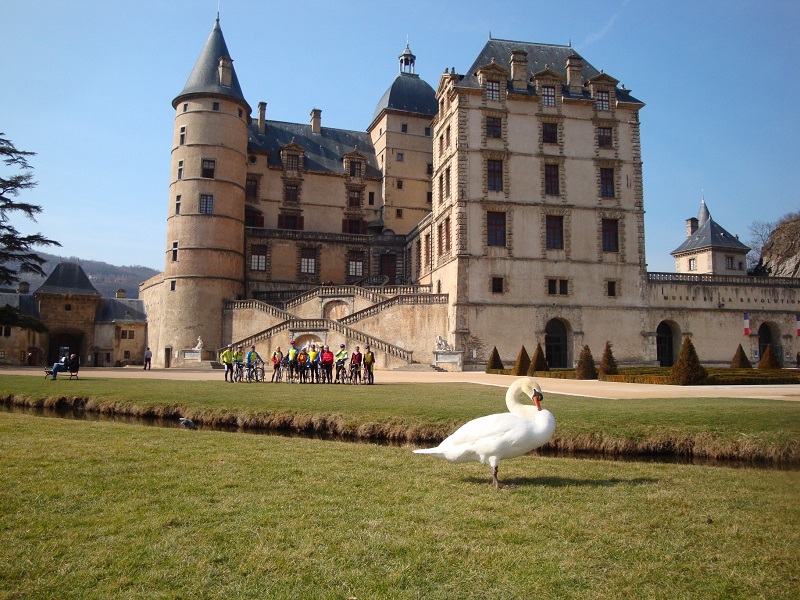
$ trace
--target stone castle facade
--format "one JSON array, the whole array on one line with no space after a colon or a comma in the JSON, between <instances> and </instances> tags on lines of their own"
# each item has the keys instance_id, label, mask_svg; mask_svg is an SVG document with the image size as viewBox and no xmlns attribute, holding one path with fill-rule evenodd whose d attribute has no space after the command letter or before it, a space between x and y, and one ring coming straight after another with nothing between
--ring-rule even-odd
<instances>
[{"instance_id":1,"label":"stone castle facade","mask_svg":"<svg viewBox=\"0 0 800 600\"><path fill-rule=\"evenodd\" d=\"M268 120L266 102L258 103L255 116L243 93L217 19L183 91L174 99L175 119L164 272L139 286L147 313L149 342L156 366L177 366L199 337L213 350L231 342L254 343L262 355L290 341L373 346L381 367L437 362L453 369L482 368L495 345L504 360L513 360L522 345L530 351L541 342L551 367L572 367L585 343L597 354L609 340L620 363L671 365L684 336L691 337L704 363L728 364L740 342L752 358L770 344L783 358L800 351L797 336L800 282L796 279L752 278L741 268L748 248L714 222L704 201L697 219L687 220L687 237L674 252L677 273L648 273L645 260L644 200L639 114L644 104L614 78L590 64L570 47L489 39L467 72L444 71L435 90L414 73L416 58L407 46L400 56L399 74L379 101L366 132L324 128L320 109L312 108L307 125Z\"/></svg>"}]
</instances>

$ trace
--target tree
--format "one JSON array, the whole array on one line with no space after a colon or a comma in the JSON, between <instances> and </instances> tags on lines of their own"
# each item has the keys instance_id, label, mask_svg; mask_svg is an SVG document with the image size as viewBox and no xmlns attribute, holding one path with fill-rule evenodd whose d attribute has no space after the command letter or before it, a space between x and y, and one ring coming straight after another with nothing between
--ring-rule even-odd
<instances>
[{"instance_id":1,"label":"tree","mask_svg":"<svg viewBox=\"0 0 800 600\"><path fill-rule=\"evenodd\" d=\"M41 206L14 200L22 191L32 189L36 184L27 158L36 153L19 150L0 131L0 153L6 166L18 169L22 172L0 177L0 285L8 285L19 281L19 273L34 273L42 276L46 275L41 266L46 261L32 250L38 246L61 246L58 242L45 237L41 233L24 235L10 223L11 214L20 213L35 223L35 216L41 212Z\"/></svg>"},{"instance_id":2,"label":"tree","mask_svg":"<svg viewBox=\"0 0 800 600\"><path fill-rule=\"evenodd\" d=\"M674 385L696 385L701 383L707 378L707 373L704 367L700 363L699 358L691 341L688 337L685 336L678 359L671 369L668 378L668 383Z\"/></svg>"},{"instance_id":3,"label":"tree","mask_svg":"<svg viewBox=\"0 0 800 600\"><path fill-rule=\"evenodd\" d=\"M487 373L492 370L500 370L505 369L499 355L498 349L494 346L490 358L487 364L486 371Z\"/></svg>"},{"instance_id":4,"label":"tree","mask_svg":"<svg viewBox=\"0 0 800 600\"><path fill-rule=\"evenodd\" d=\"M736 369L752 369L752 365L747 356L741 344L739 344L736 351L729 368Z\"/></svg>"},{"instance_id":5,"label":"tree","mask_svg":"<svg viewBox=\"0 0 800 600\"><path fill-rule=\"evenodd\" d=\"M774 353L773 353L771 345L767 345L758 364L758 369L779 369L781 368L778 360Z\"/></svg>"},{"instance_id":6,"label":"tree","mask_svg":"<svg viewBox=\"0 0 800 600\"><path fill-rule=\"evenodd\" d=\"M575 378L583 380L597 379L598 375L592 353L588 345L584 345L575 369Z\"/></svg>"},{"instance_id":7,"label":"tree","mask_svg":"<svg viewBox=\"0 0 800 600\"><path fill-rule=\"evenodd\" d=\"M601 377L607 375L614 375L618 374L618 365L612 352L612 344L608 341L606 342L599 369L599 374Z\"/></svg>"},{"instance_id":8,"label":"tree","mask_svg":"<svg viewBox=\"0 0 800 600\"><path fill-rule=\"evenodd\" d=\"M537 343L537 346L534 352L534 354L527 372L527 376L531 376L538 371L549 371L549 367L540 343Z\"/></svg>"},{"instance_id":9,"label":"tree","mask_svg":"<svg viewBox=\"0 0 800 600\"><path fill-rule=\"evenodd\" d=\"M514 366L512 370L512 375L519 376L525 376L531 363L530 358L524 345L523 345L519 353Z\"/></svg>"}]
</instances>

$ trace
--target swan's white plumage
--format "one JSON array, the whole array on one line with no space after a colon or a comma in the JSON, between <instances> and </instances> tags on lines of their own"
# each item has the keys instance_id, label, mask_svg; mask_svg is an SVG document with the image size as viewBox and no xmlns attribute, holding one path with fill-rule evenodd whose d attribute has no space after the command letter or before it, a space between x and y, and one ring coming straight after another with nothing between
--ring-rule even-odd
<instances>
[{"instance_id":1,"label":"swan's white plumage","mask_svg":"<svg viewBox=\"0 0 800 600\"><path fill-rule=\"evenodd\" d=\"M530 398L535 390L541 393L541 389L536 381L530 378L521 378L512 383L506 394L506 403L510 412L494 414L478 418L464 424L435 448L414 450L415 453L432 455L453 462L477 461L492 467L493 483L497 486L497 467L500 460L521 456L543 445L551 440L554 434L556 424L553 415L547 410L539 410L534 406L520 403L520 397L524 395Z\"/></svg>"}]
</instances>

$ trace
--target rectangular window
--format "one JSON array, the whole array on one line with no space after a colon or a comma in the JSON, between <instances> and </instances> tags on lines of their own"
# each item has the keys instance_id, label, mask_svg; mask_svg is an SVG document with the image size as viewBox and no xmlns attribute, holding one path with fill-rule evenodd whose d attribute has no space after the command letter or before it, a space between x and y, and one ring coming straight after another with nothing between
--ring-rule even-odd
<instances>
[{"instance_id":1,"label":"rectangular window","mask_svg":"<svg viewBox=\"0 0 800 600\"><path fill-rule=\"evenodd\" d=\"M559 280L559 294L562 295L568 295L568 280L562 279L563 280Z\"/></svg>"},{"instance_id":2,"label":"rectangular window","mask_svg":"<svg viewBox=\"0 0 800 600\"><path fill-rule=\"evenodd\" d=\"M451 234L450 217L445 218L445 251L450 253L451 247Z\"/></svg>"},{"instance_id":3,"label":"rectangular window","mask_svg":"<svg viewBox=\"0 0 800 600\"><path fill-rule=\"evenodd\" d=\"M618 231L618 219L602 219L602 246L604 252L619 252Z\"/></svg>"},{"instance_id":4,"label":"rectangular window","mask_svg":"<svg viewBox=\"0 0 800 600\"><path fill-rule=\"evenodd\" d=\"M348 205L351 207L360 207L362 202L362 192L359 190L348 190Z\"/></svg>"},{"instance_id":5,"label":"rectangular window","mask_svg":"<svg viewBox=\"0 0 800 600\"><path fill-rule=\"evenodd\" d=\"M176 289L176 280L171 280L170 283L170 291L175 291Z\"/></svg>"},{"instance_id":6,"label":"rectangular window","mask_svg":"<svg viewBox=\"0 0 800 600\"><path fill-rule=\"evenodd\" d=\"M608 281L607 284L607 296L610 297L616 297L617 295L617 290L616 281Z\"/></svg>"},{"instance_id":7,"label":"rectangular window","mask_svg":"<svg viewBox=\"0 0 800 600\"><path fill-rule=\"evenodd\" d=\"M250 268L253 271L266 271L267 246L263 245L254 245L251 247Z\"/></svg>"},{"instance_id":8,"label":"rectangular window","mask_svg":"<svg viewBox=\"0 0 800 600\"><path fill-rule=\"evenodd\" d=\"M403 218L403 209L396 209L396 218Z\"/></svg>"},{"instance_id":9,"label":"rectangular window","mask_svg":"<svg viewBox=\"0 0 800 600\"><path fill-rule=\"evenodd\" d=\"M184 103L183 106L183 112L187 112L188 110L188 103Z\"/></svg>"},{"instance_id":10,"label":"rectangular window","mask_svg":"<svg viewBox=\"0 0 800 600\"><path fill-rule=\"evenodd\" d=\"M403 189L404 184L403 180L398 180L396 181L397 189Z\"/></svg>"},{"instance_id":11,"label":"rectangular window","mask_svg":"<svg viewBox=\"0 0 800 600\"><path fill-rule=\"evenodd\" d=\"M123 353L123 358L127 360L129 360L131 356L130 357L130 352L129 350L125 350Z\"/></svg>"},{"instance_id":12,"label":"rectangular window","mask_svg":"<svg viewBox=\"0 0 800 600\"><path fill-rule=\"evenodd\" d=\"M180 128L179 145L184 145L186 140L186 128L185 126L181 126Z\"/></svg>"},{"instance_id":13,"label":"rectangular window","mask_svg":"<svg viewBox=\"0 0 800 600\"><path fill-rule=\"evenodd\" d=\"M542 135L543 143L554 144L558 144L558 125L555 123L542 123Z\"/></svg>"},{"instance_id":14,"label":"rectangular window","mask_svg":"<svg viewBox=\"0 0 800 600\"><path fill-rule=\"evenodd\" d=\"M284 201L294 203L298 202L299 194L298 184L286 184L284 188Z\"/></svg>"},{"instance_id":15,"label":"rectangular window","mask_svg":"<svg viewBox=\"0 0 800 600\"><path fill-rule=\"evenodd\" d=\"M300 215L292 214L284 214L279 216L279 228L283 229L292 230L302 230L302 218Z\"/></svg>"},{"instance_id":16,"label":"rectangular window","mask_svg":"<svg viewBox=\"0 0 800 600\"><path fill-rule=\"evenodd\" d=\"M359 219L345 219L343 222L343 233L354 234L359 234L363 233L365 228L364 224L365 222Z\"/></svg>"},{"instance_id":17,"label":"rectangular window","mask_svg":"<svg viewBox=\"0 0 800 600\"><path fill-rule=\"evenodd\" d=\"M443 134L441 134L439 140L439 149L440 155L442 155L444 151L444 138Z\"/></svg>"},{"instance_id":18,"label":"rectangular window","mask_svg":"<svg viewBox=\"0 0 800 600\"><path fill-rule=\"evenodd\" d=\"M401 126L401 132L403 133L407 133L408 131L408 126L406 123L402 123Z\"/></svg>"},{"instance_id":19,"label":"rectangular window","mask_svg":"<svg viewBox=\"0 0 800 600\"><path fill-rule=\"evenodd\" d=\"M489 80L486 84L486 92L487 100L500 101L500 81Z\"/></svg>"},{"instance_id":20,"label":"rectangular window","mask_svg":"<svg viewBox=\"0 0 800 600\"><path fill-rule=\"evenodd\" d=\"M209 178L213 179L215 175L215 160L203 159L202 164L201 177L205 178Z\"/></svg>"},{"instance_id":21,"label":"rectangular window","mask_svg":"<svg viewBox=\"0 0 800 600\"><path fill-rule=\"evenodd\" d=\"M301 248L301 260L300 271L304 274L316 274L317 250L313 248Z\"/></svg>"},{"instance_id":22,"label":"rectangular window","mask_svg":"<svg viewBox=\"0 0 800 600\"><path fill-rule=\"evenodd\" d=\"M375 201L375 193L373 192L369 192L368 195L368 204L370 205L374 205Z\"/></svg>"},{"instance_id":23,"label":"rectangular window","mask_svg":"<svg viewBox=\"0 0 800 600\"><path fill-rule=\"evenodd\" d=\"M215 111L219 111L220 109L220 103L218 102L213 102L212 109Z\"/></svg>"},{"instance_id":24,"label":"rectangular window","mask_svg":"<svg viewBox=\"0 0 800 600\"><path fill-rule=\"evenodd\" d=\"M433 165L432 163L428 163L427 165L426 174L428 175L432 175L433 173Z\"/></svg>"},{"instance_id":25,"label":"rectangular window","mask_svg":"<svg viewBox=\"0 0 800 600\"><path fill-rule=\"evenodd\" d=\"M555 87L551 86L542 86L542 102L543 106L556 106L556 100Z\"/></svg>"},{"instance_id":26,"label":"rectangular window","mask_svg":"<svg viewBox=\"0 0 800 600\"><path fill-rule=\"evenodd\" d=\"M172 262L176 262L178 259L178 242L173 242L172 245L172 257L171 255Z\"/></svg>"},{"instance_id":27,"label":"rectangular window","mask_svg":"<svg viewBox=\"0 0 800 600\"><path fill-rule=\"evenodd\" d=\"M213 214L214 197L211 195L201 194L199 201L199 214Z\"/></svg>"},{"instance_id":28,"label":"rectangular window","mask_svg":"<svg viewBox=\"0 0 800 600\"><path fill-rule=\"evenodd\" d=\"M64 310L68 312L71 311L71 304L65 304L64 306Z\"/></svg>"},{"instance_id":29,"label":"rectangular window","mask_svg":"<svg viewBox=\"0 0 800 600\"><path fill-rule=\"evenodd\" d=\"M546 248L549 250L562 250L564 247L563 216L557 215L546 215Z\"/></svg>"},{"instance_id":30,"label":"rectangular window","mask_svg":"<svg viewBox=\"0 0 800 600\"><path fill-rule=\"evenodd\" d=\"M121 339L128 339L128 331L126 330L121 330Z\"/></svg>"},{"instance_id":31,"label":"rectangular window","mask_svg":"<svg viewBox=\"0 0 800 600\"><path fill-rule=\"evenodd\" d=\"M487 137L492 138L502 138L502 119L495 117L486 117L486 133Z\"/></svg>"},{"instance_id":32,"label":"rectangular window","mask_svg":"<svg viewBox=\"0 0 800 600\"><path fill-rule=\"evenodd\" d=\"M424 130L424 136L429 137L431 137L432 134L431 127L425 127Z\"/></svg>"},{"instance_id":33,"label":"rectangular window","mask_svg":"<svg viewBox=\"0 0 800 600\"><path fill-rule=\"evenodd\" d=\"M445 144L448 149L450 147L451 133L451 127L448 125L446 129L445 140Z\"/></svg>"},{"instance_id":34,"label":"rectangular window","mask_svg":"<svg viewBox=\"0 0 800 600\"><path fill-rule=\"evenodd\" d=\"M601 197L606 198L615 198L614 179L614 168L601 168L600 171Z\"/></svg>"},{"instance_id":35,"label":"rectangular window","mask_svg":"<svg viewBox=\"0 0 800 600\"><path fill-rule=\"evenodd\" d=\"M487 211L487 245L492 246L505 247L506 243L506 212Z\"/></svg>"},{"instance_id":36,"label":"rectangular window","mask_svg":"<svg viewBox=\"0 0 800 600\"><path fill-rule=\"evenodd\" d=\"M404 155L402 152L398 152L396 155L396 160L399 162L403 162L404 160Z\"/></svg>"},{"instance_id":37,"label":"rectangular window","mask_svg":"<svg viewBox=\"0 0 800 600\"><path fill-rule=\"evenodd\" d=\"M297 171L299 163L299 157L294 154L290 154L285 157L286 160L285 165L285 170L292 171Z\"/></svg>"},{"instance_id":38,"label":"rectangular window","mask_svg":"<svg viewBox=\"0 0 800 600\"><path fill-rule=\"evenodd\" d=\"M445 197L449 198L451 194L451 170L449 166L445 171Z\"/></svg>"},{"instance_id":39,"label":"rectangular window","mask_svg":"<svg viewBox=\"0 0 800 600\"><path fill-rule=\"evenodd\" d=\"M246 198L251 199L256 199L258 196L258 179L252 179L248 178L246 181Z\"/></svg>"},{"instance_id":40,"label":"rectangular window","mask_svg":"<svg viewBox=\"0 0 800 600\"><path fill-rule=\"evenodd\" d=\"M733 257L729 256L725 256L726 269L734 269L734 261Z\"/></svg>"},{"instance_id":41,"label":"rectangular window","mask_svg":"<svg viewBox=\"0 0 800 600\"><path fill-rule=\"evenodd\" d=\"M689 271L693 271L697 270L697 259L695 258L690 258L688 264Z\"/></svg>"},{"instance_id":42,"label":"rectangular window","mask_svg":"<svg viewBox=\"0 0 800 600\"><path fill-rule=\"evenodd\" d=\"M425 253L424 262L426 267L430 267L432 263L432 255L431 248L432 242L430 234L425 234Z\"/></svg>"},{"instance_id":43,"label":"rectangular window","mask_svg":"<svg viewBox=\"0 0 800 600\"><path fill-rule=\"evenodd\" d=\"M361 162L357 161L350 161L350 177L362 177L362 166Z\"/></svg>"},{"instance_id":44,"label":"rectangular window","mask_svg":"<svg viewBox=\"0 0 800 600\"><path fill-rule=\"evenodd\" d=\"M559 165L555 164L545 164L545 195L560 195L559 170Z\"/></svg>"},{"instance_id":45,"label":"rectangular window","mask_svg":"<svg viewBox=\"0 0 800 600\"><path fill-rule=\"evenodd\" d=\"M176 215L181 213L181 195L177 195L176 197L175 204L175 213Z\"/></svg>"},{"instance_id":46,"label":"rectangular window","mask_svg":"<svg viewBox=\"0 0 800 600\"><path fill-rule=\"evenodd\" d=\"M504 277L492 277L492 293L497 294L502 294L504 291Z\"/></svg>"},{"instance_id":47,"label":"rectangular window","mask_svg":"<svg viewBox=\"0 0 800 600\"><path fill-rule=\"evenodd\" d=\"M428 204L432 204L433 191L428 191L426 194L426 201Z\"/></svg>"},{"instance_id":48,"label":"rectangular window","mask_svg":"<svg viewBox=\"0 0 800 600\"><path fill-rule=\"evenodd\" d=\"M568 280L564 279L548 279L548 295L568 295Z\"/></svg>"},{"instance_id":49,"label":"rectangular window","mask_svg":"<svg viewBox=\"0 0 800 600\"><path fill-rule=\"evenodd\" d=\"M438 255L442 255L444 252L444 227L443 223L439 223L437 228L438 242L437 247L438 245Z\"/></svg>"},{"instance_id":50,"label":"rectangular window","mask_svg":"<svg viewBox=\"0 0 800 600\"><path fill-rule=\"evenodd\" d=\"M359 277L363 276L364 270L364 265L362 259L351 259L348 264L348 275L354 277Z\"/></svg>"},{"instance_id":51,"label":"rectangular window","mask_svg":"<svg viewBox=\"0 0 800 600\"><path fill-rule=\"evenodd\" d=\"M488 190L497 191L503 191L503 160L487 160L487 180Z\"/></svg>"},{"instance_id":52,"label":"rectangular window","mask_svg":"<svg viewBox=\"0 0 800 600\"><path fill-rule=\"evenodd\" d=\"M183 178L183 173L184 161L179 159L178 164L177 180L182 180Z\"/></svg>"},{"instance_id":53,"label":"rectangular window","mask_svg":"<svg viewBox=\"0 0 800 600\"><path fill-rule=\"evenodd\" d=\"M608 127L599 127L597 130L597 134L598 146L601 148L612 148L613 143L612 132L612 128Z\"/></svg>"},{"instance_id":54,"label":"rectangular window","mask_svg":"<svg viewBox=\"0 0 800 600\"><path fill-rule=\"evenodd\" d=\"M596 101L597 109L602 111L606 111L610 110L610 103L609 92L605 91L597 91Z\"/></svg>"}]
</instances>

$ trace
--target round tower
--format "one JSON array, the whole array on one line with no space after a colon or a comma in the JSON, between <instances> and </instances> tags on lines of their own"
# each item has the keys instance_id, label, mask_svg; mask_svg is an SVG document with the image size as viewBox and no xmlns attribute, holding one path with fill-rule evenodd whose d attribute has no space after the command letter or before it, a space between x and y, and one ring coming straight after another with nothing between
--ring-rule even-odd
<instances>
[{"instance_id":1,"label":"round tower","mask_svg":"<svg viewBox=\"0 0 800 600\"><path fill-rule=\"evenodd\" d=\"M179 350L195 348L201 337L204 350L215 350L223 344L222 315L225 301L244 297L244 216L248 131L251 110L244 98L217 18L211 33L183 90L172 102L176 112L174 127L167 234L166 262L158 305L152 312L157 313L151 321L150 345L158 349L155 362L166 366L177 359Z\"/></svg>"}]
</instances>

